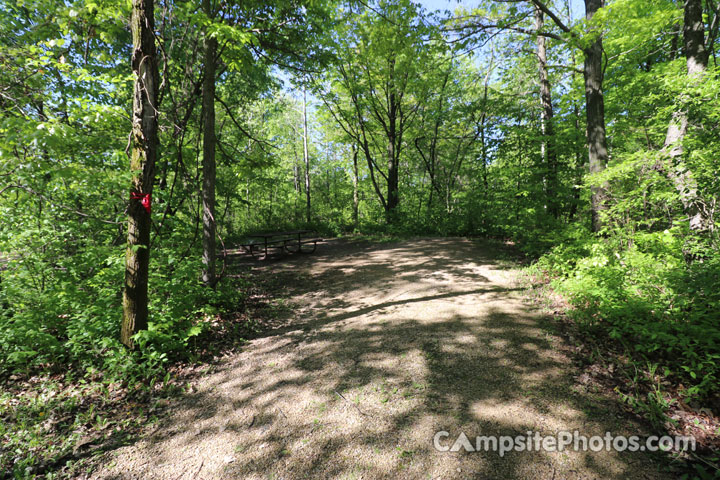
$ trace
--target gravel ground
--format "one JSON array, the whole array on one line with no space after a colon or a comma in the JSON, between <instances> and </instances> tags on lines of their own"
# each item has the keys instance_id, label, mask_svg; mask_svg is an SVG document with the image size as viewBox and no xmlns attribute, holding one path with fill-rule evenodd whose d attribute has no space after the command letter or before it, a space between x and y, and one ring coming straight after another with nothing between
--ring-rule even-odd
<instances>
[{"instance_id":1,"label":"gravel ground","mask_svg":"<svg viewBox=\"0 0 720 480\"><path fill-rule=\"evenodd\" d=\"M486 242L464 239L421 239L373 245L334 241L321 244L315 254L253 264L254 275L277 275L292 296L281 325L245 345L216 371L197 382L194 392L176 400L157 429L135 444L108 454L92 478L119 479L521 479L666 478L650 453L512 451L501 457L497 452L439 452L433 446L433 437L438 430L450 433L441 443L450 446L462 431L474 442L476 435L527 435L527 431L553 435L557 432L578 430L582 435L644 435L644 428L628 419L612 399L585 391L576 379L582 375L556 348L562 340L551 333L551 322L523 300L523 291L513 283L518 273L500 248Z\"/></svg>"}]
</instances>

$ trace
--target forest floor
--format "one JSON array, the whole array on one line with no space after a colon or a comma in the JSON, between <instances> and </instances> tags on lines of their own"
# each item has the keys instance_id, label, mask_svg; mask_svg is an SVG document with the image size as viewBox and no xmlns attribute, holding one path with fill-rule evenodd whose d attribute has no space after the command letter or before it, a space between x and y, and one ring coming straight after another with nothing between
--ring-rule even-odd
<instances>
[{"instance_id":1,"label":"forest floor","mask_svg":"<svg viewBox=\"0 0 720 480\"><path fill-rule=\"evenodd\" d=\"M554 322L528 302L519 283L517 266L500 243L457 238L453 239L418 239L384 243L332 240L319 245L316 253L262 262L242 261L233 267L248 279L272 277L285 304L256 337L222 361L213 372L198 378L191 391L172 400L164 417L137 442L105 454L91 478L122 479L442 479L483 478L487 479L672 478L661 469L662 459L648 452L514 451L501 456L495 452L439 452L432 446L436 431L449 432L440 443L449 446L464 432L474 445L476 436L545 434L576 430L582 435L649 435L648 429L628 416L613 397L586 387L582 374L563 351L564 338L554 333Z\"/></svg>"}]
</instances>

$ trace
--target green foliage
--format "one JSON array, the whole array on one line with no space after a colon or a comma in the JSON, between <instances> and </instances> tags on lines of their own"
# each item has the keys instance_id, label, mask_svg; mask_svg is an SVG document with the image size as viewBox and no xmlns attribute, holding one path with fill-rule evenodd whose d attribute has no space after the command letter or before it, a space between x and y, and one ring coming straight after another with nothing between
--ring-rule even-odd
<instances>
[{"instance_id":1,"label":"green foliage","mask_svg":"<svg viewBox=\"0 0 720 480\"><path fill-rule=\"evenodd\" d=\"M199 261L188 258L180 259L174 249L157 248L153 250L153 266L150 279L151 316L149 329L138 334L138 351L129 356L117 337L124 267L124 255L121 247L85 248L70 259L63 257L49 259L38 257L25 258L22 264L13 262L3 274L1 302L7 305L0 317L0 358L9 370L31 371L40 367L60 368L64 365L74 365L78 368L100 367L109 375L116 375L130 381L141 380L159 373L168 361L186 356L194 340L206 327L203 319L214 314L224 295L231 295L231 287L223 286L218 290L208 290L198 281ZM41 271L52 271L52 276L38 277ZM47 286L43 290L33 286L42 282ZM199 253L193 249L194 258L199 259Z\"/></svg>"},{"instance_id":2,"label":"green foliage","mask_svg":"<svg viewBox=\"0 0 720 480\"><path fill-rule=\"evenodd\" d=\"M192 156L197 137L192 133L177 135L200 117L192 114L193 98L184 98L181 106L173 102L189 83L186 66L194 61L189 45L194 41L193 34L183 35L189 13L180 8L163 20L162 43L174 57L163 57L166 83L162 95L172 99L161 105L163 155L158 166L160 181L153 194L154 233L151 247L150 310L151 329L140 335L138 351L130 353L118 343L124 270L125 214L128 199L129 171L126 153L132 78L127 60L129 36L125 28L129 9L128 2L76 3L71 5L39 1L3 2L0 15L2 34L0 81L3 92L0 120L0 295L0 374L4 377L13 372L94 368L132 383L158 374L169 361L189 355L198 337L230 285L221 285L217 291L205 291L198 279L200 264L195 225L196 192L194 180L182 155ZM260 65L252 88L227 81L231 92L257 93L268 86L262 75L268 67Z\"/></svg>"},{"instance_id":3,"label":"green foliage","mask_svg":"<svg viewBox=\"0 0 720 480\"><path fill-rule=\"evenodd\" d=\"M590 22L574 21L568 34L546 19L549 77L552 93L557 185L553 188L541 121L531 3L484 1L438 28L441 19L408 0L336 7L332 2L222 2L216 18L208 18L195 2L167 2L155 13L162 85L158 107L161 149L153 198L149 328L137 334L137 350L130 352L118 343L129 178L127 153L132 77L129 64L128 1L78 2L0 1L0 372L0 376L67 369L82 377L98 373L130 383L153 382L173 360L192 358L205 340L212 318L242 296L229 281L210 291L199 283L201 124L202 38L207 32L223 44L217 70L217 225L227 244L251 231L308 228L329 236L363 232L374 238L395 239L410 235L481 235L513 240L521 251L537 261L531 272L567 296L579 325L619 346L642 369L650 365L692 399L706 400L720 393L720 354L717 313L720 308L720 242L717 231L690 232L682 194L668 172L691 180L707 215L717 221L720 82L716 59L720 44L715 34L709 70L700 83L688 81L683 53L680 4L669 0L621 0L609 2ZM587 176L581 47L603 34L605 114L611 156L606 170ZM382 206L387 187L390 95L396 95L394 147L399 165L399 206L389 215ZM689 127L683 141L684 154L670 163L663 145L670 120L676 112L686 113ZM627 401L659 424L669 405L655 383L648 396L625 393ZM308 89L310 220L307 219L301 88ZM590 189L607 190L601 235L590 233ZM13 437L13 445L32 443L34 426ZM34 404L22 414L29 418L42 408ZM550 213L553 195L560 213Z\"/></svg>"},{"instance_id":4,"label":"green foliage","mask_svg":"<svg viewBox=\"0 0 720 480\"><path fill-rule=\"evenodd\" d=\"M624 346L625 350L644 365L646 361L657 363L665 374L686 386L683 393L690 397L704 398L717 394L720 374L720 333L715 327L720 300L720 262L711 250L695 250L705 258L688 264L683 254L686 232L678 229L649 233L635 233L629 246L620 237L609 240L587 240L557 247L533 266L532 272L553 278L554 286L569 298L574 308L572 316L587 329L602 334Z\"/></svg>"}]
</instances>

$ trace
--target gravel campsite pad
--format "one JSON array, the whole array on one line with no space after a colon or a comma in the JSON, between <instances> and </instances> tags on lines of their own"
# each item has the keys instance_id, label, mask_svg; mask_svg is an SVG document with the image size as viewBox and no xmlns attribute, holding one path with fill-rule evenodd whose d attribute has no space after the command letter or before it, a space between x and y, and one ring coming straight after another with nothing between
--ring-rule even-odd
<instances>
[{"instance_id":1,"label":"gravel campsite pad","mask_svg":"<svg viewBox=\"0 0 720 480\"><path fill-rule=\"evenodd\" d=\"M579 372L559 350L560 338L551 334L551 321L523 299L523 291L516 283L518 271L499 243L459 239L420 239L388 243L362 243L334 240L319 245L317 253L252 264L253 275L274 275L286 288L288 306L278 325L243 346L213 372L198 380L193 392L175 399L156 430L131 445L107 454L93 478L124 479L494 479L665 478L650 453L571 451L512 451L501 457L497 452L440 452L432 446L436 431L448 431L441 444L450 446L462 431L474 442L475 436L545 434L577 430L583 435L646 435L642 426L632 423L613 400L582 388Z\"/></svg>"}]
</instances>

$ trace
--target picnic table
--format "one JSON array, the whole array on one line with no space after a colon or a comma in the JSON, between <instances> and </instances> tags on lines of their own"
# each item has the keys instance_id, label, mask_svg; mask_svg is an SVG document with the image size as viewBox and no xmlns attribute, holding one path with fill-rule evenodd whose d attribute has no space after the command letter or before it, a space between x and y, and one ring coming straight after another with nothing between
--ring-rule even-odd
<instances>
[{"instance_id":1,"label":"picnic table","mask_svg":"<svg viewBox=\"0 0 720 480\"><path fill-rule=\"evenodd\" d=\"M323 240L314 236L310 230L294 230L290 231L264 232L250 234L246 236L250 241L241 245L242 248L256 258L264 259L268 258L269 250L277 250L281 253L285 252L290 253L312 253L316 250L317 242ZM303 249L303 245L313 247Z\"/></svg>"}]
</instances>

